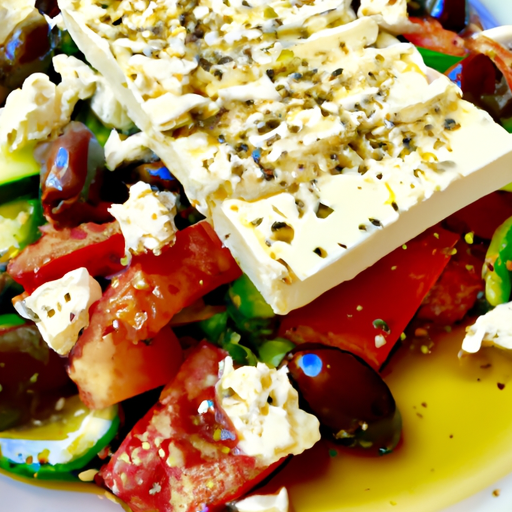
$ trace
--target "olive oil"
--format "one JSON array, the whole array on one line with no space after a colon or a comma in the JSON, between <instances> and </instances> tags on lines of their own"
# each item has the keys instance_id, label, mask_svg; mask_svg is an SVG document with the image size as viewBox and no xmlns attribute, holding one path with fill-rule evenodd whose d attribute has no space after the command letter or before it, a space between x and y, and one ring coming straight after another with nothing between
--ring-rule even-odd
<instances>
[{"instance_id":1,"label":"olive oil","mask_svg":"<svg viewBox=\"0 0 512 512\"><path fill-rule=\"evenodd\" d=\"M478 355L457 358L465 328L459 327L451 333L436 337L429 353L409 349L406 345L395 355L385 373L385 377L403 417L403 441L393 453L380 457L368 457L327 442L320 443L311 451L295 458L259 492L271 492L283 485L287 486L294 512L375 512L397 510L420 512L437 511L482 489L512 470L512 357L497 349L484 349Z\"/></svg>"},{"instance_id":2,"label":"olive oil","mask_svg":"<svg viewBox=\"0 0 512 512\"><path fill-rule=\"evenodd\" d=\"M434 338L434 344L426 354L419 350L410 350L407 344L395 354L384 374L403 416L403 440L393 453L380 457L370 457L326 441L320 442L311 450L293 459L257 493L273 492L283 485L289 489L292 512L367 512L398 511L431 512L440 510L486 487L512 470L512 356L496 349L485 349L474 356L458 359L464 327L460 327L452 332ZM57 490L71 490L104 494L103 490L91 485L46 481L42 485ZM27 483L41 485L37 480L22 480Z\"/></svg>"}]
</instances>

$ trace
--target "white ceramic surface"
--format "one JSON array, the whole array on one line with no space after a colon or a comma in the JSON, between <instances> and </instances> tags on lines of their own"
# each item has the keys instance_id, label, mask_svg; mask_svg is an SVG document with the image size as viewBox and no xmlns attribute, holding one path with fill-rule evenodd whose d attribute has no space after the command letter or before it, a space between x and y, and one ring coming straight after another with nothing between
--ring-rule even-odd
<instances>
[{"instance_id":1,"label":"white ceramic surface","mask_svg":"<svg viewBox=\"0 0 512 512\"><path fill-rule=\"evenodd\" d=\"M0 475L0 512L121 512L121 508L104 497L88 494L60 491L54 491L25 484ZM512 512L512 473L486 489L441 512ZM512 24L512 0L473 0L472 2L478 11L483 14L486 28L490 28L494 25ZM468 489L468 496L472 491Z\"/></svg>"}]
</instances>

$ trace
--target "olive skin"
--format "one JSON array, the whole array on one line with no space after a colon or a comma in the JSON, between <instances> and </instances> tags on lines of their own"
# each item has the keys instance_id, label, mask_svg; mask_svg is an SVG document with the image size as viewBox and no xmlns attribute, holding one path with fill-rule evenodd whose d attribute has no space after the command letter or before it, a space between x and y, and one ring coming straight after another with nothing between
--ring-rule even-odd
<instances>
[{"instance_id":1,"label":"olive skin","mask_svg":"<svg viewBox=\"0 0 512 512\"><path fill-rule=\"evenodd\" d=\"M388 453L396 447L401 435L401 417L389 388L377 372L359 358L348 352L332 347L314 345L307 348L301 346L288 355L289 376L312 413L316 415L324 429L331 433L334 439L350 446L360 446L378 454Z\"/></svg>"},{"instance_id":2,"label":"olive skin","mask_svg":"<svg viewBox=\"0 0 512 512\"><path fill-rule=\"evenodd\" d=\"M46 72L50 66L53 49L53 40L50 28L45 18L40 13L35 12L17 25L0 48L0 85L9 90L13 90L21 86L26 78L31 74L38 72Z\"/></svg>"}]
</instances>

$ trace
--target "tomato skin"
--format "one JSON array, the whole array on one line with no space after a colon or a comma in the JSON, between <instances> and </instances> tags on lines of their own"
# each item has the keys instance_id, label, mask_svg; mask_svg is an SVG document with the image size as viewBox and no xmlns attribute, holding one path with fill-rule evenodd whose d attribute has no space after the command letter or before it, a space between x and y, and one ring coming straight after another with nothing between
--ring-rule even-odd
<instances>
[{"instance_id":1,"label":"tomato skin","mask_svg":"<svg viewBox=\"0 0 512 512\"><path fill-rule=\"evenodd\" d=\"M464 56L467 52L463 39L454 32L444 29L440 22L433 18L428 17L423 19L410 17L410 21L421 27L418 32L403 35L407 40L415 45L433 50L442 53L455 56Z\"/></svg>"},{"instance_id":2,"label":"tomato skin","mask_svg":"<svg viewBox=\"0 0 512 512\"><path fill-rule=\"evenodd\" d=\"M101 298L90 310L90 325L84 332L70 354L69 376L78 385L83 402L91 408L102 408L139 393L164 384L175 374L175 368L166 351L165 344L157 345L149 341L182 309L219 286L237 278L241 272L228 250L224 248L210 225L203 221L177 233L176 243L157 257L151 253L133 257L130 267L112 282ZM100 373L92 380L90 376L90 368L98 365L105 358L109 359L109 364L102 372L100 385ZM129 376L125 368L133 360L138 374ZM143 386L138 382L140 378L151 379ZM116 384L122 378L123 386ZM159 373L155 371L155 365L160 369Z\"/></svg>"},{"instance_id":3,"label":"tomato skin","mask_svg":"<svg viewBox=\"0 0 512 512\"><path fill-rule=\"evenodd\" d=\"M507 82L510 90L512 87L512 52L497 42L483 35L476 35L476 37L465 39L466 47L470 50L488 56L503 74Z\"/></svg>"},{"instance_id":4,"label":"tomato skin","mask_svg":"<svg viewBox=\"0 0 512 512\"><path fill-rule=\"evenodd\" d=\"M481 276L481 272L485 257L484 248L479 254L475 251L463 240L459 240L456 246L457 253L451 258L441 276L428 293L418 311L417 318L434 322L443 325L451 325L462 319L475 303L479 293L484 291L485 285Z\"/></svg>"},{"instance_id":5,"label":"tomato skin","mask_svg":"<svg viewBox=\"0 0 512 512\"><path fill-rule=\"evenodd\" d=\"M386 359L393 346L417 310L429 290L434 284L450 259L450 254L457 241L459 236L438 226L434 226L406 244L407 249L398 248L361 273L352 280L339 285L304 307L293 311L283 318L280 328L280 335L288 338L295 342L316 342L337 347L357 355L375 369L379 369ZM380 347L376 346L376 336L382 336L386 343ZM375 320L382 320L387 324L387 328L378 323L374 324Z\"/></svg>"},{"instance_id":6,"label":"tomato skin","mask_svg":"<svg viewBox=\"0 0 512 512\"><path fill-rule=\"evenodd\" d=\"M176 377L163 391L159 402L138 422L109 462L101 471L101 477L105 484L135 512L154 510L161 512L195 512L201 510L218 510L228 502L238 498L273 470L280 461L269 467L258 465L257 459L239 453L236 449L238 441L237 434L229 420L215 402L215 385L218 379L218 366L220 361L226 357L226 352L207 343L202 343L186 359ZM206 400L211 401L211 407L205 414L199 414L198 407Z\"/></svg>"},{"instance_id":7,"label":"tomato skin","mask_svg":"<svg viewBox=\"0 0 512 512\"><path fill-rule=\"evenodd\" d=\"M512 195L510 192L496 191L463 208L449 217L445 221L449 228L463 234L473 232L476 236L490 241L496 229L512 215Z\"/></svg>"},{"instance_id":8,"label":"tomato skin","mask_svg":"<svg viewBox=\"0 0 512 512\"><path fill-rule=\"evenodd\" d=\"M46 282L58 279L70 271L82 267L86 267L92 276L107 276L115 274L124 268L120 261L124 257L125 245L118 223L116 221L106 224L84 223L77 227L57 230L49 225L40 228L43 233L42 237L36 242L28 246L16 257L10 261L7 270L10 276L17 282L23 286L26 292L30 294L37 288Z\"/></svg>"}]
</instances>

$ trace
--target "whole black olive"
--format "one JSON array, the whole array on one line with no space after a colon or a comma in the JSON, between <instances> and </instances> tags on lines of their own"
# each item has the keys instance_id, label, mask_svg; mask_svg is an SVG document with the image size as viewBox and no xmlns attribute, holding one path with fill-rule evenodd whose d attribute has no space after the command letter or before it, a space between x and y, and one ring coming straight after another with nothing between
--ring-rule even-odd
<instances>
[{"instance_id":1,"label":"whole black olive","mask_svg":"<svg viewBox=\"0 0 512 512\"><path fill-rule=\"evenodd\" d=\"M57 0L36 0L35 6L40 12L45 14L52 18L56 16L60 13L60 9L58 5Z\"/></svg>"},{"instance_id":2,"label":"whole black olive","mask_svg":"<svg viewBox=\"0 0 512 512\"><path fill-rule=\"evenodd\" d=\"M427 0L426 3L429 14L438 20L445 29L460 33L467 25L469 21L469 8L467 0Z\"/></svg>"},{"instance_id":3,"label":"whole black olive","mask_svg":"<svg viewBox=\"0 0 512 512\"><path fill-rule=\"evenodd\" d=\"M308 348L300 347L288 356L288 366L290 378L313 414L317 416L323 428L331 433L335 439L349 446L360 446L380 454L388 453L396 447L401 435L401 417L390 390L378 373L359 358L350 353L333 347L315 346Z\"/></svg>"},{"instance_id":4,"label":"whole black olive","mask_svg":"<svg viewBox=\"0 0 512 512\"><path fill-rule=\"evenodd\" d=\"M50 28L44 16L35 11L17 25L0 48L0 85L10 90L20 87L29 75L36 72L46 72L50 65L53 49L52 44L53 40Z\"/></svg>"}]
</instances>

